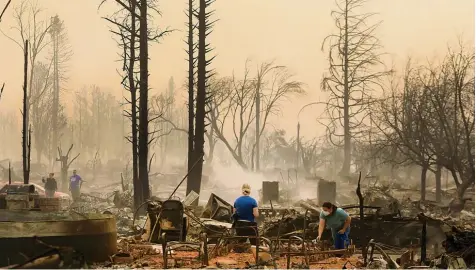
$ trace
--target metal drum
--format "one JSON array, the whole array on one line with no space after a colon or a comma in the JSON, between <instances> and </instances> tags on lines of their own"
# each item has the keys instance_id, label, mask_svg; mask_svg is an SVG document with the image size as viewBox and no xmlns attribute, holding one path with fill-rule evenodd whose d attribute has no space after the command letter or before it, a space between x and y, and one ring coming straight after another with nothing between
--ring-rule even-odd
<instances>
[{"instance_id":1,"label":"metal drum","mask_svg":"<svg viewBox=\"0 0 476 270\"><path fill-rule=\"evenodd\" d=\"M30 258L48 250L50 248L35 240L35 236L42 242L51 246L70 247L79 252L83 255L86 261L93 262L101 262L109 260L109 257L117 252L117 234L115 218L111 215L95 214L79 214L68 212L15 211L4 210L0 210L0 266L3 266L25 262L25 256Z\"/></svg>"}]
</instances>

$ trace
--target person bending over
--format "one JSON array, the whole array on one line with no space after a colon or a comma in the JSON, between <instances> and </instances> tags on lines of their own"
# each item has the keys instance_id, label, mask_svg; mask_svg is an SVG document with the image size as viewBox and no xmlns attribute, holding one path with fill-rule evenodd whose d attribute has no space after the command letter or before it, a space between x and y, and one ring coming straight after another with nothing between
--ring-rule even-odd
<instances>
[{"instance_id":1,"label":"person bending over","mask_svg":"<svg viewBox=\"0 0 476 270\"><path fill-rule=\"evenodd\" d=\"M351 219L347 212L340 208L329 202L324 202L322 206L322 210L320 214L320 218L318 230L318 235L317 240L320 240L323 232L324 228L331 229L332 236L334 243L335 249L342 249L346 248L349 243L349 238Z\"/></svg>"}]
</instances>

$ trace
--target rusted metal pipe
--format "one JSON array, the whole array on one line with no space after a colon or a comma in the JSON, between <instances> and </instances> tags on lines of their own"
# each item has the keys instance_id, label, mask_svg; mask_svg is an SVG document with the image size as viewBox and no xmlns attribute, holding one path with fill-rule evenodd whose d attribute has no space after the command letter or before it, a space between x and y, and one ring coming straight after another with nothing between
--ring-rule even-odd
<instances>
[{"instance_id":1,"label":"rusted metal pipe","mask_svg":"<svg viewBox=\"0 0 476 270\"><path fill-rule=\"evenodd\" d=\"M307 252L307 255L312 255L329 254L346 254L351 252L347 249L339 249L337 250L331 250L321 251ZM281 255L301 256L303 256L306 254L303 252L280 252Z\"/></svg>"},{"instance_id":2,"label":"rusted metal pipe","mask_svg":"<svg viewBox=\"0 0 476 270\"><path fill-rule=\"evenodd\" d=\"M295 239L304 244L304 240L296 236L290 236L288 244L287 263L287 269L291 268L290 267L291 258L292 254L291 249L291 243L293 239ZM282 253L281 253L281 255L286 255Z\"/></svg>"},{"instance_id":3,"label":"rusted metal pipe","mask_svg":"<svg viewBox=\"0 0 476 270\"><path fill-rule=\"evenodd\" d=\"M208 248L208 240L206 232L205 234L204 232L202 236L203 242L203 263L205 266L209 266Z\"/></svg>"},{"instance_id":4,"label":"rusted metal pipe","mask_svg":"<svg viewBox=\"0 0 476 270\"><path fill-rule=\"evenodd\" d=\"M163 261L163 269L167 269L168 268L167 253L167 246L166 235L164 232L161 237L162 239L162 245Z\"/></svg>"},{"instance_id":5,"label":"rusted metal pipe","mask_svg":"<svg viewBox=\"0 0 476 270\"><path fill-rule=\"evenodd\" d=\"M286 260L287 258L287 269L290 269L290 265L291 255L287 255ZM288 244L288 251L290 254L291 250L291 242L293 241L289 241Z\"/></svg>"},{"instance_id":6,"label":"rusted metal pipe","mask_svg":"<svg viewBox=\"0 0 476 270\"><path fill-rule=\"evenodd\" d=\"M304 253L305 261L306 265L309 266L309 258L307 253L307 249L305 239L306 235L307 223L307 215L309 211L308 209L307 209L304 216L303 232L302 237L302 249Z\"/></svg>"}]
</instances>

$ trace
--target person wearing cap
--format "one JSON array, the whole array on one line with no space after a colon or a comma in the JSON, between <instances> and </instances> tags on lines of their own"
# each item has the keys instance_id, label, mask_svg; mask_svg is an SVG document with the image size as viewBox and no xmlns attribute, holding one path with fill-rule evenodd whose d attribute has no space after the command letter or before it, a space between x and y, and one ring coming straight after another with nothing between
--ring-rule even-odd
<instances>
[{"instance_id":1,"label":"person wearing cap","mask_svg":"<svg viewBox=\"0 0 476 270\"><path fill-rule=\"evenodd\" d=\"M238 236L245 236L256 237L257 224L255 220L259 215L257 201L250 196L251 190L250 186L247 184L243 184L242 189L242 196L241 196L235 200L233 210L235 218L234 227L236 228L236 232ZM256 246L256 238L249 238L251 244ZM245 242L248 238L244 238L239 240L239 242Z\"/></svg>"},{"instance_id":2,"label":"person wearing cap","mask_svg":"<svg viewBox=\"0 0 476 270\"><path fill-rule=\"evenodd\" d=\"M344 249L349 243L349 236L350 230L351 218L346 211L330 202L324 202L322 206L322 210L320 213L319 222L317 242L321 238L324 228L331 229L332 235L334 242L335 249Z\"/></svg>"},{"instance_id":3,"label":"person wearing cap","mask_svg":"<svg viewBox=\"0 0 476 270\"><path fill-rule=\"evenodd\" d=\"M70 184L69 189L72 195L74 201L78 200L80 197L80 192L81 184L82 180L80 176L78 175L76 170L73 170L73 174L70 178Z\"/></svg>"}]
</instances>

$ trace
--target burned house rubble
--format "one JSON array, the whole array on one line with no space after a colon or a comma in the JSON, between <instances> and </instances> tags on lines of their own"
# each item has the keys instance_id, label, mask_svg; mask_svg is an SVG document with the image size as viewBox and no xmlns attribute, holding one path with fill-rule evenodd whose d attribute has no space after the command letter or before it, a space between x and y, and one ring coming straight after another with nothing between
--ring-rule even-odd
<instances>
[{"instance_id":1,"label":"burned house rubble","mask_svg":"<svg viewBox=\"0 0 476 270\"><path fill-rule=\"evenodd\" d=\"M317 189L334 185L326 195L326 200L334 199L336 204L350 214L352 221L350 238L352 242L344 249L333 249L330 231L325 230L322 239L316 243L320 212L319 190L315 199L300 199L291 197L287 190L289 186L280 182L263 182L260 198L256 245L240 241L232 224L233 207L231 202L220 197L220 190L213 190L207 201L202 201L196 206L199 196L194 191L184 198L173 196L152 197L145 205L146 214L142 215L132 207L132 192L126 184L117 189L117 184L92 188L82 193L79 201L72 202L69 198L46 198L32 185L7 185L0 190L0 243L2 258L1 263L4 268L127 268L341 268L348 269L367 268L371 269L382 268L474 268L474 207L468 203L459 214L448 214L448 207L429 201L421 202L411 200L408 196L401 200L393 194L405 191L376 186L362 188L363 203L359 204L358 195L336 193L335 184L330 181L321 181ZM175 191L173 186L164 189ZM108 192L94 192L101 189Z\"/></svg>"}]
</instances>

